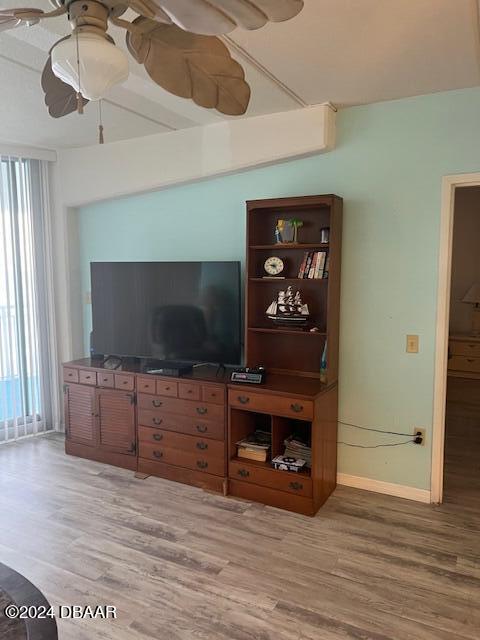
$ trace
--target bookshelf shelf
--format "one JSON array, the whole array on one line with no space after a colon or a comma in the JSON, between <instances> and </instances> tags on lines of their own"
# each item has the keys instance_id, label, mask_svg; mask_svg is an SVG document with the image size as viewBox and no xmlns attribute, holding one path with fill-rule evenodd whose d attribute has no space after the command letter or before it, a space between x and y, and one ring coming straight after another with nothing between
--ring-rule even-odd
<instances>
[{"instance_id":1,"label":"bookshelf shelf","mask_svg":"<svg viewBox=\"0 0 480 640\"><path fill-rule=\"evenodd\" d=\"M252 332L258 333L277 334L289 335L315 337L321 337L325 338L326 333L322 332L312 332L299 329L299 330L280 328L253 327L249 327L248 330Z\"/></svg>"},{"instance_id":2,"label":"bookshelf shelf","mask_svg":"<svg viewBox=\"0 0 480 640\"><path fill-rule=\"evenodd\" d=\"M307 282L324 283L328 283L328 278L296 278L298 277L292 278L275 278L254 277L250 278L251 283L252 282L273 283L277 283L281 284L283 282L300 282L304 283Z\"/></svg>"},{"instance_id":3,"label":"bookshelf shelf","mask_svg":"<svg viewBox=\"0 0 480 640\"><path fill-rule=\"evenodd\" d=\"M250 245L249 249L258 250L273 250L277 249L286 250L297 250L320 249L329 249L329 243L318 243L297 243L279 244L279 243L260 245Z\"/></svg>"}]
</instances>

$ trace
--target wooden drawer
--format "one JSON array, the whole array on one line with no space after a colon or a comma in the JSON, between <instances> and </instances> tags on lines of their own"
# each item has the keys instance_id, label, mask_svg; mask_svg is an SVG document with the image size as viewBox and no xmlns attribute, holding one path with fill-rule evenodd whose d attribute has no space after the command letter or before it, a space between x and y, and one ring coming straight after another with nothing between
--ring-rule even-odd
<instances>
[{"instance_id":1,"label":"wooden drawer","mask_svg":"<svg viewBox=\"0 0 480 640\"><path fill-rule=\"evenodd\" d=\"M163 446L162 442L153 444L139 441L139 456L142 458L162 462L169 464L219 476L225 476L225 460L224 456L215 458L204 455L200 450L198 453L193 452L189 452Z\"/></svg>"},{"instance_id":2,"label":"wooden drawer","mask_svg":"<svg viewBox=\"0 0 480 640\"><path fill-rule=\"evenodd\" d=\"M201 386L197 384L193 383L188 383L182 382L178 384L178 394L179 398L190 400L201 400Z\"/></svg>"},{"instance_id":3,"label":"wooden drawer","mask_svg":"<svg viewBox=\"0 0 480 640\"><path fill-rule=\"evenodd\" d=\"M91 370L79 370L79 381L81 384L85 384L89 385L96 386L97 382L97 373Z\"/></svg>"},{"instance_id":4,"label":"wooden drawer","mask_svg":"<svg viewBox=\"0 0 480 640\"><path fill-rule=\"evenodd\" d=\"M139 408L138 413L138 424L145 427L161 427L162 429L190 435L199 435L206 438L225 441L225 425L221 422L214 422L206 420L197 419L187 416L182 416L175 414L170 414L160 410L152 410Z\"/></svg>"},{"instance_id":5,"label":"wooden drawer","mask_svg":"<svg viewBox=\"0 0 480 640\"><path fill-rule=\"evenodd\" d=\"M109 388L113 388L114 386L114 374L110 372L103 372L101 373L97 373L97 378L98 386Z\"/></svg>"},{"instance_id":6,"label":"wooden drawer","mask_svg":"<svg viewBox=\"0 0 480 640\"><path fill-rule=\"evenodd\" d=\"M453 355L448 362L448 367L450 370L471 372L480 373L480 357L478 358L463 356Z\"/></svg>"},{"instance_id":7,"label":"wooden drawer","mask_svg":"<svg viewBox=\"0 0 480 640\"><path fill-rule=\"evenodd\" d=\"M305 400L292 397L280 396L268 394L251 393L242 389L237 390L229 389L229 405L233 407L251 411L257 411L277 415L286 416L302 420L311 420L313 417L313 402L310 400Z\"/></svg>"},{"instance_id":8,"label":"wooden drawer","mask_svg":"<svg viewBox=\"0 0 480 640\"><path fill-rule=\"evenodd\" d=\"M178 384L176 381L160 380L156 380L156 390L157 394L166 396L171 397L178 397Z\"/></svg>"},{"instance_id":9,"label":"wooden drawer","mask_svg":"<svg viewBox=\"0 0 480 640\"><path fill-rule=\"evenodd\" d=\"M137 389L139 392L148 393L155 395L156 393L156 380L152 377L137 377Z\"/></svg>"},{"instance_id":10,"label":"wooden drawer","mask_svg":"<svg viewBox=\"0 0 480 640\"><path fill-rule=\"evenodd\" d=\"M218 386L210 385L202 385L202 393L201 397L202 401L206 402L210 402L215 404L224 405L225 403L225 390L223 386L217 385Z\"/></svg>"},{"instance_id":11,"label":"wooden drawer","mask_svg":"<svg viewBox=\"0 0 480 640\"><path fill-rule=\"evenodd\" d=\"M480 357L480 342L468 342L451 340L449 344L450 352L451 354L456 355L472 357Z\"/></svg>"},{"instance_id":12,"label":"wooden drawer","mask_svg":"<svg viewBox=\"0 0 480 640\"><path fill-rule=\"evenodd\" d=\"M246 499L251 501L264 503L278 508L285 509L306 515L312 516L316 511L312 497L310 498L265 487L261 487L251 483L229 479L228 486L229 495Z\"/></svg>"},{"instance_id":13,"label":"wooden drawer","mask_svg":"<svg viewBox=\"0 0 480 640\"><path fill-rule=\"evenodd\" d=\"M182 434L171 431L140 426L138 431L139 441L154 444L160 443L164 447L176 449L200 455L208 459L215 458L224 458L225 452L225 446L224 442Z\"/></svg>"},{"instance_id":14,"label":"wooden drawer","mask_svg":"<svg viewBox=\"0 0 480 640\"><path fill-rule=\"evenodd\" d=\"M135 385L134 377L130 375L120 374L115 374L115 388L130 391L134 390Z\"/></svg>"},{"instance_id":15,"label":"wooden drawer","mask_svg":"<svg viewBox=\"0 0 480 640\"><path fill-rule=\"evenodd\" d=\"M229 477L233 479L255 484L307 497L312 497L312 479L304 474L284 472L234 460L229 461Z\"/></svg>"},{"instance_id":16,"label":"wooden drawer","mask_svg":"<svg viewBox=\"0 0 480 640\"><path fill-rule=\"evenodd\" d=\"M174 398L170 398L163 396L157 396L153 397L149 395L139 394L138 399L138 404L139 408L154 410L159 409L166 412L178 414L191 417L223 422L225 415L224 407L210 403L197 402Z\"/></svg>"},{"instance_id":17,"label":"wooden drawer","mask_svg":"<svg viewBox=\"0 0 480 640\"><path fill-rule=\"evenodd\" d=\"M65 382L79 383L79 374L78 370L64 367L63 372L63 378Z\"/></svg>"}]
</instances>

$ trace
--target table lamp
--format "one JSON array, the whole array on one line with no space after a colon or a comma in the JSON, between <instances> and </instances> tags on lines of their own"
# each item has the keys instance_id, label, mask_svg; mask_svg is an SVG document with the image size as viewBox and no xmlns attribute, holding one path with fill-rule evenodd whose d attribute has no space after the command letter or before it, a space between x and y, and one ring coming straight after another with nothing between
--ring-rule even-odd
<instances>
[{"instance_id":1,"label":"table lamp","mask_svg":"<svg viewBox=\"0 0 480 640\"><path fill-rule=\"evenodd\" d=\"M474 282L463 297L462 302L474 305L473 314L472 333L476 336L480 336L480 284Z\"/></svg>"}]
</instances>

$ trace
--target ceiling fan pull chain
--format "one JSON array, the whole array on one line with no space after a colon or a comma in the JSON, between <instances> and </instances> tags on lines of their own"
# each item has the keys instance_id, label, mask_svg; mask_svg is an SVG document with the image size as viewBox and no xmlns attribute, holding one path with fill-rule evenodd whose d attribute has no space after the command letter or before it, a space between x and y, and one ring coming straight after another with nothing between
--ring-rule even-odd
<instances>
[{"instance_id":1,"label":"ceiling fan pull chain","mask_svg":"<svg viewBox=\"0 0 480 640\"><path fill-rule=\"evenodd\" d=\"M99 144L104 144L104 135L103 133L104 129L102 119L102 100L98 100L99 108Z\"/></svg>"},{"instance_id":2,"label":"ceiling fan pull chain","mask_svg":"<svg viewBox=\"0 0 480 640\"><path fill-rule=\"evenodd\" d=\"M83 114L83 99L81 94L80 75L80 63L79 50L79 46L78 29L75 33L76 43L77 63L78 85L78 90L76 94L77 104L77 111L79 114Z\"/></svg>"}]
</instances>

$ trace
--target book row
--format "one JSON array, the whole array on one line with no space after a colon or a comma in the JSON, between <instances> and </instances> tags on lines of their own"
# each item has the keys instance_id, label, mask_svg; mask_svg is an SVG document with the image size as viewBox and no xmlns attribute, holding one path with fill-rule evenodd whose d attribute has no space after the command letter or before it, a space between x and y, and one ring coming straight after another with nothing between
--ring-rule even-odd
<instances>
[{"instance_id":1,"label":"book row","mask_svg":"<svg viewBox=\"0 0 480 640\"><path fill-rule=\"evenodd\" d=\"M322 279L328 277L329 261L329 256L327 251L323 250L324 251L317 251L305 252L298 274L298 279Z\"/></svg>"}]
</instances>

